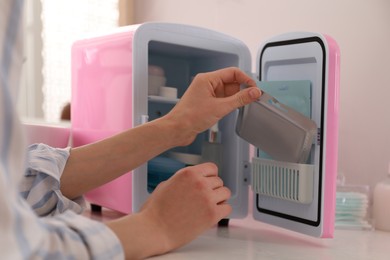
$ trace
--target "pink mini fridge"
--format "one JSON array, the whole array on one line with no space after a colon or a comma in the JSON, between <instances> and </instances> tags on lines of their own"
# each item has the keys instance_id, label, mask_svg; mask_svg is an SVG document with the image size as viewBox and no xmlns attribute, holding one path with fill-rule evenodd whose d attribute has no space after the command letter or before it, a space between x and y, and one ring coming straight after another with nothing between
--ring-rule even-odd
<instances>
[{"instance_id":1,"label":"pink mini fridge","mask_svg":"<svg viewBox=\"0 0 390 260\"><path fill-rule=\"evenodd\" d=\"M218 141L223 148L219 150L219 174L232 193L230 201L233 211L228 219L248 216L249 188L253 190L253 215L256 220L272 224L316 237L332 237L334 227L338 137L339 50L337 44L331 37L317 33L305 32L292 32L273 37L261 43L256 60L255 77L265 84L266 91L282 102L311 118L317 124L317 133L307 160L298 163L275 160L256 146L253 157L250 152L250 144L237 134L237 123L248 110L248 106L233 112L218 122ZM248 73L252 72L250 51L243 42L231 36L207 29L187 25L164 23L148 23L139 25L123 27L105 34L80 40L74 43L72 50L72 130L73 146L79 146L93 142L155 119L169 112L180 99L196 74L232 66L238 67ZM174 174L178 169L201 162L210 131L197 135L196 141L186 147L178 147L164 153L117 179L86 194L85 198L93 204L126 213L137 212L157 185Z\"/></svg>"}]
</instances>

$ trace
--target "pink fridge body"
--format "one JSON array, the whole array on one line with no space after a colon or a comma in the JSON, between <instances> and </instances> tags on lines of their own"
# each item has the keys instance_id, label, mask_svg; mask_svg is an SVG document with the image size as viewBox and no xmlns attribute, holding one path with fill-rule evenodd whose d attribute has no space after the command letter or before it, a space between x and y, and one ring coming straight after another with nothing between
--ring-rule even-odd
<instances>
[{"instance_id":1,"label":"pink fridge body","mask_svg":"<svg viewBox=\"0 0 390 260\"><path fill-rule=\"evenodd\" d=\"M136 25L128 30L111 35L111 34L100 37L82 40L75 43L72 49L72 97L71 106L73 147L85 145L108 137L133 127L133 109L132 62L132 41ZM85 196L88 201L94 204L114 209L124 213L130 213L132 209L132 171L113 181L87 193Z\"/></svg>"},{"instance_id":2,"label":"pink fridge body","mask_svg":"<svg viewBox=\"0 0 390 260\"><path fill-rule=\"evenodd\" d=\"M250 50L243 42L230 36L203 28L178 24L149 23L120 28L107 34L84 39L76 42L72 49L72 134L74 147L91 143L157 118L169 112L180 98L196 74L226 67L234 66L248 72L252 71ZM263 81L283 81L306 80L311 82L309 108L318 127L318 139L313 143L310 160L304 164L291 165L310 169L297 174L295 185L301 191L305 191L306 200L294 200L283 195L278 195L274 190L287 185L285 180L292 177L282 173L267 182L269 194L254 188L266 185L260 169L262 162L272 162L278 167L287 164L258 157L250 158L250 145L236 134L235 126L240 111L234 111L219 122L219 127L222 134L221 142L224 148L222 154L223 162L220 175L226 186L233 192L230 201L233 211L229 218L243 218L248 214L249 186L253 188L253 215L256 220L272 224L316 237L332 237L335 211L335 183L337 167L339 52L336 42L330 37L315 33L298 32L279 35L267 40L260 46L256 62L256 77ZM207 137L207 131L198 135L194 142L187 147L178 147L164 153L117 179L86 194L85 198L93 204L113 209L125 213L137 212L159 182L170 177L178 168L197 163L202 154L202 145ZM164 97L150 91L149 65L160 68L165 72L166 85L177 89L177 97ZM284 171L288 174L291 169L287 167ZM284 180L281 185L277 180Z\"/></svg>"}]
</instances>

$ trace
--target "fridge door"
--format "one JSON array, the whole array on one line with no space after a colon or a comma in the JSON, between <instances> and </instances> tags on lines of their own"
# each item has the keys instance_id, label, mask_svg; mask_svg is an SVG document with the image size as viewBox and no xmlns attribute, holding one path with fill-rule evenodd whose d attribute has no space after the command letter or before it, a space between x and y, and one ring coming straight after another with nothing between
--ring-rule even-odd
<instances>
[{"instance_id":1,"label":"fridge door","mask_svg":"<svg viewBox=\"0 0 390 260\"><path fill-rule=\"evenodd\" d=\"M310 89L299 97L310 95L309 101L303 109L318 126L317 137L313 142L309 158L306 163L296 163L274 160L258 148L252 163L252 186L254 197L254 207L253 214L255 219L264 222L317 237L332 237L333 233L335 209L335 195L337 160L338 122L339 51L336 42L330 37L314 33L288 33L271 38L262 45L257 56L257 69L259 80L271 83L266 91L278 99L278 93L292 87L298 83L305 84L309 81ZM240 113L248 112L250 105L242 109ZM296 102L285 105L297 106ZM308 89L306 85L300 89Z\"/></svg>"},{"instance_id":2,"label":"fridge door","mask_svg":"<svg viewBox=\"0 0 390 260\"><path fill-rule=\"evenodd\" d=\"M249 49L243 42L219 32L187 25L164 23L147 23L139 26L134 36L132 49L133 55L132 63L134 92L133 97L134 126L153 120L169 112L184 93L194 76L198 73L210 71L232 66L238 67L245 71L250 71L251 61ZM234 111L219 122L219 129L221 133L222 155L223 162L219 174L225 184L232 192L232 196L229 202L234 208L230 218L239 218L248 215L248 176L249 145L237 136L234 129L238 111ZM186 147L177 147L158 156L134 170L133 179L133 211L138 211L156 186L162 181L168 178L179 169L188 165L200 163L207 132L199 134L192 144ZM162 77L166 86L176 89L178 97L155 92L154 86L155 75Z\"/></svg>"}]
</instances>

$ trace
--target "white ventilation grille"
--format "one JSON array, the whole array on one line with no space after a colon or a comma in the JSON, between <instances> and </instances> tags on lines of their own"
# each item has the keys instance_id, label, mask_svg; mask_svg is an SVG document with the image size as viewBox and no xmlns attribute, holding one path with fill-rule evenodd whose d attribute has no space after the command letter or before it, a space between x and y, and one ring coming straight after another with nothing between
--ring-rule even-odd
<instances>
[{"instance_id":1,"label":"white ventilation grille","mask_svg":"<svg viewBox=\"0 0 390 260\"><path fill-rule=\"evenodd\" d=\"M306 204L311 202L313 198L313 183L314 165L290 163L257 158L253 158L252 165L252 187L254 192L260 194L287 200Z\"/></svg>"}]
</instances>

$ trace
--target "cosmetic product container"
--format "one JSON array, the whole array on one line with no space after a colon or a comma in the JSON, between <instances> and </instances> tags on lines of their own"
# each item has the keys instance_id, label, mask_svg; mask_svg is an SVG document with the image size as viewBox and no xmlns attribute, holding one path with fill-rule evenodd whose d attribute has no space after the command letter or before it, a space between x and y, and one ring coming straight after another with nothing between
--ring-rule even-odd
<instances>
[{"instance_id":1,"label":"cosmetic product container","mask_svg":"<svg viewBox=\"0 0 390 260\"><path fill-rule=\"evenodd\" d=\"M222 152L221 133L219 130L218 123L217 123L211 127L208 131L208 135L207 140L202 144L201 161L202 162L212 162L216 164L218 168L218 173L221 178L222 172Z\"/></svg>"},{"instance_id":2,"label":"cosmetic product container","mask_svg":"<svg viewBox=\"0 0 390 260\"><path fill-rule=\"evenodd\" d=\"M390 197L390 162L389 165L387 176L385 179L377 183L375 186L373 194L373 216L376 229L386 231L390 231L390 209L389 205Z\"/></svg>"}]
</instances>

